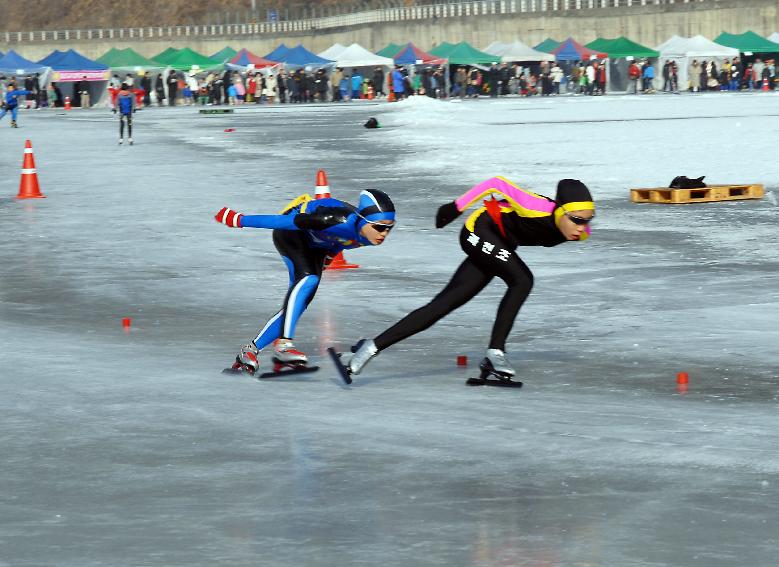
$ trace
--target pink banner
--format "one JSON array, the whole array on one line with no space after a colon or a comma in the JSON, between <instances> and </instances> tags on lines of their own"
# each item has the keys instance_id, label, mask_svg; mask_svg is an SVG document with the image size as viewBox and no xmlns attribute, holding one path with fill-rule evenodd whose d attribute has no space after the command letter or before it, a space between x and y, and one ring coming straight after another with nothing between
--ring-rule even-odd
<instances>
[{"instance_id":1,"label":"pink banner","mask_svg":"<svg viewBox=\"0 0 779 567\"><path fill-rule=\"evenodd\" d=\"M84 80L89 81L97 81L108 80L110 76L109 70L99 71L89 70L91 71L53 71L51 80L55 82L72 82Z\"/></svg>"}]
</instances>

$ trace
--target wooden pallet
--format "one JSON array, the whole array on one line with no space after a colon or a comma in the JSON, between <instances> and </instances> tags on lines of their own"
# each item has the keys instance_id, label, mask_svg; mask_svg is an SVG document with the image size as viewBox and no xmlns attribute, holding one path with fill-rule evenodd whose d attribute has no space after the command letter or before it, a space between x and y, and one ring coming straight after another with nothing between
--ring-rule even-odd
<instances>
[{"instance_id":1,"label":"wooden pallet","mask_svg":"<svg viewBox=\"0 0 779 567\"><path fill-rule=\"evenodd\" d=\"M226 108L222 109L199 109L199 113L202 114L223 114L234 113L234 109L230 108Z\"/></svg>"},{"instance_id":2,"label":"wooden pallet","mask_svg":"<svg viewBox=\"0 0 779 567\"><path fill-rule=\"evenodd\" d=\"M658 188L631 189L631 201L637 203L651 203L682 204L712 202L748 199L760 199L765 195L764 186L760 184L746 184L742 185L711 185L707 187L690 189Z\"/></svg>"}]
</instances>

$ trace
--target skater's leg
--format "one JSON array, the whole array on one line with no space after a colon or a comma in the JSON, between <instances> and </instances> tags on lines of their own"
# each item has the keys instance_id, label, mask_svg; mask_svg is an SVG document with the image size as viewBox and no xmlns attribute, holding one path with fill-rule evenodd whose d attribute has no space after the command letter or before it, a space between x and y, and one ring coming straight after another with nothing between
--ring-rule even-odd
<instances>
[{"instance_id":1,"label":"skater's leg","mask_svg":"<svg viewBox=\"0 0 779 567\"><path fill-rule=\"evenodd\" d=\"M121 141L124 137L124 133L125 119L124 121L125 116L121 113L119 119L120 121L120 139Z\"/></svg>"},{"instance_id":2,"label":"skater's leg","mask_svg":"<svg viewBox=\"0 0 779 567\"><path fill-rule=\"evenodd\" d=\"M127 123L128 137L131 141L133 136L132 131L132 114L128 114L127 117Z\"/></svg>"},{"instance_id":3,"label":"skater's leg","mask_svg":"<svg viewBox=\"0 0 779 567\"><path fill-rule=\"evenodd\" d=\"M533 283L533 274L527 266L516 254L512 254L503 266L496 266L495 273L506 282L508 288L499 306L490 341L489 348L504 351L507 337L513 325L519 311L532 289Z\"/></svg>"},{"instance_id":4,"label":"skater's leg","mask_svg":"<svg viewBox=\"0 0 779 567\"><path fill-rule=\"evenodd\" d=\"M274 242L287 267L289 275L289 288L281 308L266 324L254 340L255 345L261 349L277 339L282 338L293 339L298 320L316 293L321 275L326 251L310 247L303 234L299 232L275 230L273 234Z\"/></svg>"},{"instance_id":5,"label":"skater's leg","mask_svg":"<svg viewBox=\"0 0 779 567\"><path fill-rule=\"evenodd\" d=\"M470 258L466 258L457 270L448 284L430 303L414 311L375 338L374 341L378 352L388 347L428 328L442 318L469 301L487 285L493 276L479 268Z\"/></svg>"}]
</instances>

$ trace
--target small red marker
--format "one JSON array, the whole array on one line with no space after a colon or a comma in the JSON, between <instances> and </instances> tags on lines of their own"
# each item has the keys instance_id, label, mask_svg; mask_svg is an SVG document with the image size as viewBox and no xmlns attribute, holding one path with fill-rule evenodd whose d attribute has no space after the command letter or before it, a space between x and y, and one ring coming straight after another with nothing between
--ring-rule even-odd
<instances>
[{"instance_id":1,"label":"small red marker","mask_svg":"<svg viewBox=\"0 0 779 567\"><path fill-rule=\"evenodd\" d=\"M457 356L456 362L458 366L467 366L467 356L463 355L458 355L460 356Z\"/></svg>"}]
</instances>

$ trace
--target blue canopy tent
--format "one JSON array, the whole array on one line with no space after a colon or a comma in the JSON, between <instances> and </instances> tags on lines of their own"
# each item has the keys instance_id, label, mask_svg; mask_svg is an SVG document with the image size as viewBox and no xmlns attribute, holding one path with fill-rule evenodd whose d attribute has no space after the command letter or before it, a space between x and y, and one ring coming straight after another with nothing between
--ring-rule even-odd
<instances>
[{"instance_id":1,"label":"blue canopy tent","mask_svg":"<svg viewBox=\"0 0 779 567\"><path fill-rule=\"evenodd\" d=\"M82 89L89 92L91 105L99 104L104 100L107 90L107 83L110 76L109 66L89 59L70 48L68 51L62 52L55 50L37 63L48 66L52 68L51 78L52 83L57 83L62 92L62 96L70 96L76 106L80 105L80 93L74 93L74 86L76 82L80 83Z\"/></svg>"},{"instance_id":2,"label":"blue canopy tent","mask_svg":"<svg viewBox=\"0 0 779 567\"><path fill-rule=\"evenodd\" d=\"M264 58L281 62L288 68L301 68L311 66L323 67L335 65L334 61L320 57L306 49L299 43L296 47L289 49L284 53L271 57L271 53Z\"/></svg>"},{"instance_id":3,"label":"blue canopy tent","mask_svg":"<svg viewBox=\"0 0 779 567\"><path fill-rule=\"evenodd\" d=\"M287 53L290 49L283 43L282 43L271 52L263 57L265 59L275 61L280 61L280 57Z\"/></svg>"},{"instance_id":4,"label":"blue canopy tent","mask_svg":"<svg viewBox=\"0 0 779 567\"><path fill-rule=\"evenodd\" d=\"M20 76L31 75L38 73L42 75L50 71L50 67L28 60L21 56L13 50L9 50L9 52L0 58L0 74L8 76Z\"/></svg>"}]
</instances>

